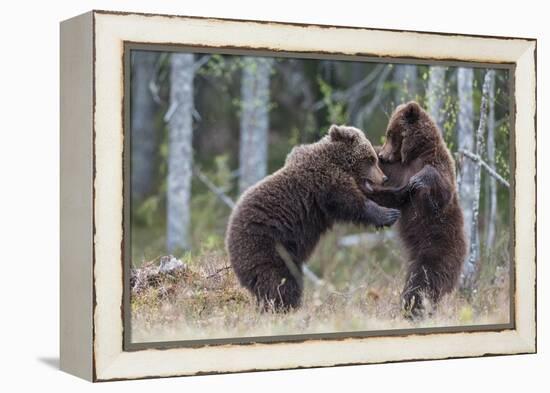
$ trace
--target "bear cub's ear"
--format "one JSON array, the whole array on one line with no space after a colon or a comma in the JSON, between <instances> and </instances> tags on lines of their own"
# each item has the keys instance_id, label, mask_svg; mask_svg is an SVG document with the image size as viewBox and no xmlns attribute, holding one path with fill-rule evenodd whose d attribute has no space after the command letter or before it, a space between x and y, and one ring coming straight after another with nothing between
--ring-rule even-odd
<instances>
[{"instance_id":1,"label":"bear cub's ear","mask_svg":"<svg viewBox=\"0 0 550 393\"><path fill-rule=\"evenodd\" d=\"M336 125L332 125L329 130L328 134L329 134L331 140L335 142L352 142L356 141L359 136L358 132L360 131L352 127L341 125L340 126Z\"/></svg>"},{"instance_id":2,"label":"bear cub's ear","mask_svg":"<svg viewBox=\"0 0 550 393\"><path fill-rule=\"evenodd\" d=\"M419 120L422 109L417 102L413 101L407 103L404 109L403 115L405 120L408 124L413 124L417 122Z\"/></svg>"}]
</instances>

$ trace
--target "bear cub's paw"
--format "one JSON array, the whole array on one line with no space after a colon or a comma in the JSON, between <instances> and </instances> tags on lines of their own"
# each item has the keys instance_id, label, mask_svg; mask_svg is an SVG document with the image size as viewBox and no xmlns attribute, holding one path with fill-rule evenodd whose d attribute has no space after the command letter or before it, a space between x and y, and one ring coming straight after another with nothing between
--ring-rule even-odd
<instances>
[{"instance_id":1,"label":"bear cub's paw","mask_svg":"<svg viewBox=\"0 0 550 393\"><path fill-rule=\"evenodd\" d=\"M436 181L439 176L437 171L434 167L430 165L426 165L420 172L412 176L409 181L408 186L410 192L419 191L422 189L427 188Z\"/></svg>"},{"instance_id":2,"label":"bear cub's paw","mask_svg":"<svg viewBox=\"0 0 550 393\"><path fill-rule=\"evenodd\" d=\"M421 176L413 175L410 179L408 184L409 192L416 192L422 190L422 189L427 187L427 186L424 180Z\"/></svg>"},{"instance_id":3,"label":"bear cub's paw","mask_svg":"<svg viewBox=\"0 0 550 393\"><path fill-rule=\"evenodd\" d=\"M365 213L368 221L370 221L376 228L380 228L393 225L396 221L400 218L401 214L399 210L380 206L371 200L367 200L365 204Z\"/></svg>"},{"instance_id":4,"label":"bear cub's paw","mask_svg":"<svg viewBox=\"0 0 550 393\"><path fill-rule=\"evenodd\" d=\"M392 225L400 218L401 214L399 210L398 209L388 208L384 208L385 210L381 220L375 225L378 229L379 228L390 226Z\"/></svg>"}]
</instances>

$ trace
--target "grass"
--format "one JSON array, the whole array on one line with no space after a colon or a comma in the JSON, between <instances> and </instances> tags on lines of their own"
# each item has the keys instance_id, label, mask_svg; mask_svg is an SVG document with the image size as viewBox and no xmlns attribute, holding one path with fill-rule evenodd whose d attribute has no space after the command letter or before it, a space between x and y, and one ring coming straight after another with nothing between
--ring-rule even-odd
<instances>
[{"instance_id":1,"label":"grass","mask_svg":"<svg viewBox=\"0 0 550 393\"><path fill-rule=\"evenodd\" d=\"M218 247L207 247L194 254L185 254L182 258L187 267L172 274L160 275L154 284L133 293L131 297L133 340L139 342L169 341L240 337L382 330L421 327L475 325L507 323L509 319L509 262L507 234L503 233L491 255L483 259L476 289L470 293L456 292L445 297L431 316L419 321L410 321L402 317L399 297L405 277L405 263L398 240L386 235L392 232L371 233L369 242L363 241L356 246L347 247L339 246L339 238L358 229L339 225L322 239L308 265L318 275L323 278L325 285L314 286L306 280L302 307L285 315L259 310L250 294L240 286L230 266L224 251Z\"/></svg>"}]
</instances>

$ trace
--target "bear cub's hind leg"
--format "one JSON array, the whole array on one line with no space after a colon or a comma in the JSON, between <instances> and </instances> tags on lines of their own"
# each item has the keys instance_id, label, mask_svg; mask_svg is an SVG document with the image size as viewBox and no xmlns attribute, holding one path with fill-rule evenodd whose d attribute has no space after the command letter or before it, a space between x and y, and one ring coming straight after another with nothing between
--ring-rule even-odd
<instances>
[{"instance_id":1,"label":"bear cub's hind leg","mask_svg":"<svg viewBox=\"0 0 550 393\"><path fill-rule=\"evenodd\" d=\"M301 303L303 283L301 273L296 274L292 274L279 257L276 257L276 259L270 267L258 271L255 281L251 290L255 295L258 302L265 311L286 312L299 307ZM273 264L277 265L274 268Z\"/></svg>"}]
</instances>

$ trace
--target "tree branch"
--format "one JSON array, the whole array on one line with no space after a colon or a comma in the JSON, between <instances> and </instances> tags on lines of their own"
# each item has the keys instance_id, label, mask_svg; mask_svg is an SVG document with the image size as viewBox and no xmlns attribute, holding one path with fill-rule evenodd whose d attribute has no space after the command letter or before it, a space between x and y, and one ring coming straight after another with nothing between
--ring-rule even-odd
<instances>
[{"instance_id":1,"label":"tree branch","mask_svg":"<svg viewBox=\"0 0 550 393\"><path fill-rule=\"evenodd\" d=\"M486 170L488 174L496 179L499 183L508 188L510 187L509 182L505 179L492 168L486 162L482 160L480 156L467 150L460 150L459 153L460 154L467 157L473 161L479 164Z\"/></svg>"},{"instance_id":2,"label":"tree branch","mask_svg":"<svg viewBox=\"0 0 550 393\"><path fill-rule=\"evenodd\" d=\"M221 188L217 187L199 168L195 167L193 170L193 174L212 192L227 206L231 209L234 209L236 203L232 199L223 192Z\"/></svg>"},{"instance_id":3,"label":"tree branch","mask_svg":"<svg viewBox=\"0 0 550 393\"><path fill-rule=\"evenodd\" d=\"M388 77L392 67L385 66L379 78L376 86L375 93L371 101L364 108L359 114L358 117L360 123L364 124L365 120L366 120L371 116L375 109L378 105L382 97L383 90L385 81Z\"/></svg>"},{"instance_id":4,"label":"tree branch","mask_svg":"<svg viewBox=\"0 0 550 393\"><path fill-rule=\"evenodd\" d=\"M193 69L195 73L204 65L210 60L211 56L209 55L203 55L199 60L194 63L193 68Z\"/></svg>"},{"instance_id":5,"label":"tree branch","mask_svg":"<svg viewBox=\"0 0 550 393\"><path fill-rule=\"evenodd\" d=\"M346 90L333 92L330 97L331 99L348 101L359 98L359 93L374 81L384 69L384 66L379 65L363 79ZM317 111L325 107L326 103L324 99L321 99L313 104L311 108L313 112Z\"/></svg>"}]
</instances>

